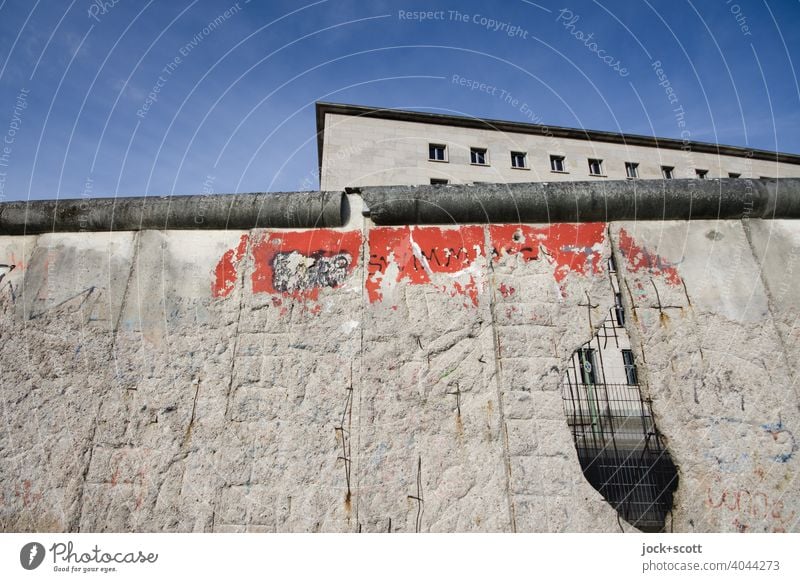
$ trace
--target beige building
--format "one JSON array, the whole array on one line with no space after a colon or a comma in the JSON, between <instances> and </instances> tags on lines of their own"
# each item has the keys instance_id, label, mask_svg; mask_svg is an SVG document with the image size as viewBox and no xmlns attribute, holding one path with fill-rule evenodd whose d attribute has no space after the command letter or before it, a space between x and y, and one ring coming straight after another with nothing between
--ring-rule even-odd
<instances>
[{"instance_id":1,"label":"beige building","mask_svg":"<svg viewBox=\"0 0 800 582\"><path fill-rule=\"evenodd\" d=\"M437 114L319 102L316 106L321 190L340 190L346 187L443 183L499 183L630 179L715 178L765 178L800 177L800 155L682 140Z\"/></svg>"},{"instance_id":2,"label":"beige building","mask_svg":"<svg viewBox=\"0 0 800 582\"><path fill-rule=\"evenodd\" d=\"M402 185L576 181L800 177L800 155L788 154L680 140L405 111L322 103L317 104L318 143L321 190L336 191L351 187ZM642 531L664 531L667 516L672 512L674 493L678 486L678 471L656 425L650 398L641 388L637 360L643 363L644 351L637 353L631 340L628 317L613 255L606 268L613 303L592 337L573 352L561 378L561 400L583 475L622 518ZM525 334L530 350L538 349L535 337ZM545 308L544 294L532 303L535 309ZM513 235L526 240L521 227ZM585 305L593 304L587 292Z\"/></svg>"}]
</instances>

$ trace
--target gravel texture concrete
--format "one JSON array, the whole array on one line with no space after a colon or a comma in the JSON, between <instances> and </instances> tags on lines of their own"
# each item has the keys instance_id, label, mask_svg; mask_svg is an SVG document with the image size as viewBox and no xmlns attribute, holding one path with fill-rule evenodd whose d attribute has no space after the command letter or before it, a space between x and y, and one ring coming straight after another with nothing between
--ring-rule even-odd
<instances>
[{"instance_id":1,"label":"gravel texture concrete","mask_svg":"<svg viewBox=\"0 0 800 582\"><path fill-rule=\"evenodd\" d=\"M798 431L796 278L800 225L790 220L758 220L755 215L738 220L495 224L432 226L377 226L368 218L354 226L302 229L164 230L0 236L0 368L3 421L0 425L0 529L4 531L607 531L632 530L583 477L563 408L560 382L573 351L591 338L615 301L605 261L614 254L640 377L681 478L669 527L677 531L799 531Z\"/></svg>"}]
</instances>

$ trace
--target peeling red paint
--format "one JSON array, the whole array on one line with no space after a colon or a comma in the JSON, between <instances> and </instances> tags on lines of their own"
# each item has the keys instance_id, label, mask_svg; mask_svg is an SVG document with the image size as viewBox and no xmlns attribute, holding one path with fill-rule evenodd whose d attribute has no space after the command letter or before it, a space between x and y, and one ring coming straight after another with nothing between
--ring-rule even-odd
<instances>
[{"instance_id":1,"label":"peeling red paint","mask_svg":"<svg viewBox=\"0 0 800 582\"><path fill-rule=\"evenodd\" d=\"M515 288L510 286L508 286L504 283L499 284L499 290L501 294L504 298L508 298L509 297L515 293Z\"/></svg>"},{"instance_id":2,"label":"peeling red paint","mask_svg":"<svg viewBox=\"0 0 800 582\"><path fill-rule=\"evenodd\" d=\"M230 249L223 254L215 269L215 278L212 287L212 293L213 297L227 297L233 289L237 278L237 267L247 248L248 234L242 235L238 246L234 249Z\"/></svg>"},{"instance_id":3,"label":"peeling red paint","mask_svg":"<svg viewBox=\"0 0 800 582\"><path fill-rule=\"evenodd\" d=\"M438 274L460 275L472 267L477 258L482 255L484 244L484 232L482 226L464 226L453 230L436 227L404 227L380 227L371 230L369 236L370 257L366 285L369 300L372 304L383 300L382 284L406 281L410 284L428 284L432 282L431 276ZM449 292L452 296L463 295L469 298L473 306L478 305L479 283L476 279L477 273L469 273L467 282L454 281L440 286L442 291ZM384 281L386 276L393 277L393 281Z\"/></svg>"},{"instance_id":4,"label":"peeling red paint","mask_svg":"<svg viewBox=\"0 0 800 582\"><path fill-rule=\"evenodd\" d=\"M625 229L621 228L619 232L619 245L620 251L625 258L629 269L634 272L638 272L643 269L647 269L652 276L662 276L668 284L675 286L680 285L682 281L675 265L663 259L658 255L649 251L646 247L638 246L632 237L627 233Z\"/></svg>"},{"instance_id":5,"label":"peeling red paint","mask_svg":"<svg viewBox=\"0 0 800 582\"><path fill-rule=\"evenodd\" d=\"M250 244L253 261L252 292L274 294L273 303L278 307L281 297L316 300L323 286L336 287L357 265L362 239L360 231L339 232L327 229L265 233L253 236L243 235L237 247L226 252L217 264L212 291L215 297L227 297L235 286L238 265ZM370 303L382 302L386 287L404 281L412 285L433 284L452 297L465 296L465 305L477 306L485 275L483 263L475 263L485 252L484 226L471 225L454 228L428 227L378 227L369 231L370 258L365 286ZM490 225L488 229L495 262L509 256L518 256L526 262L544 258L554 266L554 278L557 283L562 283L570 272L584 275L602 272L602 250L606 227L604 223L558 224L542 227L519 225ZM516 290L502 282L499 289L503 297L510 297ZM450 279L436 276L449 275Z\"/></svg>"},{"instance_id":6,"label":"peeling red paint","mask_svg":"<svg viewBox=\"0 0 800 582\"><path fill-rule=\"evenodd\" d=\"M475 279L474 275L470 275L468 282L462 286L458 281L453 282L453 291L450 292L451 297L455 297L457 295L461 295L467 297L471 300L472 306L477 307L480 289ZM463 307L469 307L468 303L464 302Z\"/></svg>"},{"instance_id":7,"label":"peeling red paint","mask_svg":"<svg viewBox=\"0 0 800 582\"><path fill-rule=\"evenodd\" d=\"M495 262L506 256L520 255L525 262L539 259L539 245L532 233L534 229L532 227L520 225L490 225L489 229L490 237L493 247L493 258Z\"/></svg>"},{"instance_id":8,"label":"peeling red paint","mask_svg":"<svg viewBox=\"0 0 800 582\"><path fill-rule=\"evenodd\" d=\"M539 259L542 254L551 263L555 265L554 276L557 283L561 283L570 272L584 275L602 272L602 246L605 239L606 223L560 223L542 227L537 227L522 225L489 225L490 239L493 246L493 259L498 261L507 256L520 255L526 262Z\"/></svg>"},{"instance_id":9,"label":"peeling red paint","mask_svg":"<svg viewBox=\"0 0 800 582\"><path fill-rule=\"evenodd\" d=\"M254 261L254 271L252 277L252 288L254 293L266 293L299 299L317 300L322 286L315 284L313 279L304 278L295 286L283 290L275 288L275 259L279 254L290 255L306 260L311 265L324 259L343 258L341 268L349 275L357 265L362 240L361 231L340 232L327 229L314 229L316 230L265 233L253 242L251 251ZM304 275L300 271L308 265L299 267L297 274ZM327 286L336 287L336 283L331 283Z\"/></svg>"}]
</instances>

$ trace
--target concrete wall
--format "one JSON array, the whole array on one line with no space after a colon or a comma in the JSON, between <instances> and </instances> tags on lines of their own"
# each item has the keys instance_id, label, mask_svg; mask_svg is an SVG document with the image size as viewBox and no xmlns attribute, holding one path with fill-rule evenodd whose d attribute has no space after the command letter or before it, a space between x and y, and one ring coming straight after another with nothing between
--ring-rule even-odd
<instances>
[{"instance_id":1,"label":"concrete wall","mask_svg":"<svg viewBox=\"0 0 800 582\"><path fill-rule=\"evenodd\" d=\"M526 134L345 115L327 113L325 123L321 183L321 190L340 190L346 187L367 186L430 184L432 178L445 179L454 184L478 182L495 183L552 182L586 180L626 180L625 162L638 162L639 177L643 179L662 179L661 165L675 167L674 178L695 178L695 169L708 169L708 178L727 178L730 172L741 174L744 179L800 177L800 165L732 156L574 139L550 137L546 135ZM428 160L428 143L447 144L448 163ZM486 148L488 152L488 166L470 165L470 147ZM510 151L527 152L528 169L511 168ZM566 156L566 172L551 172L549 155ZM590 176L588 158L603 159L603 177Z\"/></svg>"},{"instance_id":2,"label":"concrete wall","mask_svg":"<svg viewBox=\"0 0 800 582\"><path fill-rule=\"evenodd\" d=\"M800 531L799 525L797 343L800 223L789 221L727 221L374 227L367 221L336 229L72 233L0 238L0 372L3 421L0 425L0 530L13 531L620 531L616 513L582 476L562 404L561 381L572 352L589 339L615 302L606 260L615 254L638 370L680 477L671 526L675 531Z\"/></svg>"}]
</instances>

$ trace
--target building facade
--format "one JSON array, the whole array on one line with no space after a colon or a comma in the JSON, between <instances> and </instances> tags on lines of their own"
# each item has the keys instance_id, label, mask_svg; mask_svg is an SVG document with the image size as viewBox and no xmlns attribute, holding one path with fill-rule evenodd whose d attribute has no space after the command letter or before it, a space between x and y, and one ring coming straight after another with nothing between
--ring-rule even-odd
<instances>
[{"instance_id":1,"label":"building facade","mask_svg":"<svg viewBox=\"0 0 800 582\"><path fill-rule=\"evenodd\" d=\"M800 177L800 155L697 142L503 121L328 103L316 103L320 189L331 190L365 186L484 183L504 183L633 179L712 178L771 178Z\"/></svg>"},{"instance_id":2,"label":"building facade","mask_svg":"<svg viewBox=\"0 0 800 582\"><path fill-rule=\"evenodd\" d=\"M317 103L317 114L320 181L322 191L375 186L391 186L617 180L613 188L621 186L619 180L651 180L736 178L749 179L800 177L800 156L790 154L705 143L416 112L323 103ZM594 335L572 352L561 376L560 394L564 413L583 475L626 522L643 531L664 531L678 485L678 471L653 413L652 391L640 383L639 364L643 364L644 350L637 353L629 334L626 307L613 253L608 259L606 270L613 303L597 326L590 322ZM552 259L556 250L542 234L534 234L520 224L511 237L517 246ZM582 248L577 236L568 239L568 248ZM468 252L467 245L450 250L457 257ZM500 248L494 257L502 257L508 249ZM585 306L594 306L587 293ZM624 261L625 249L615 257Z\"/></svg>"}]
</instances>

